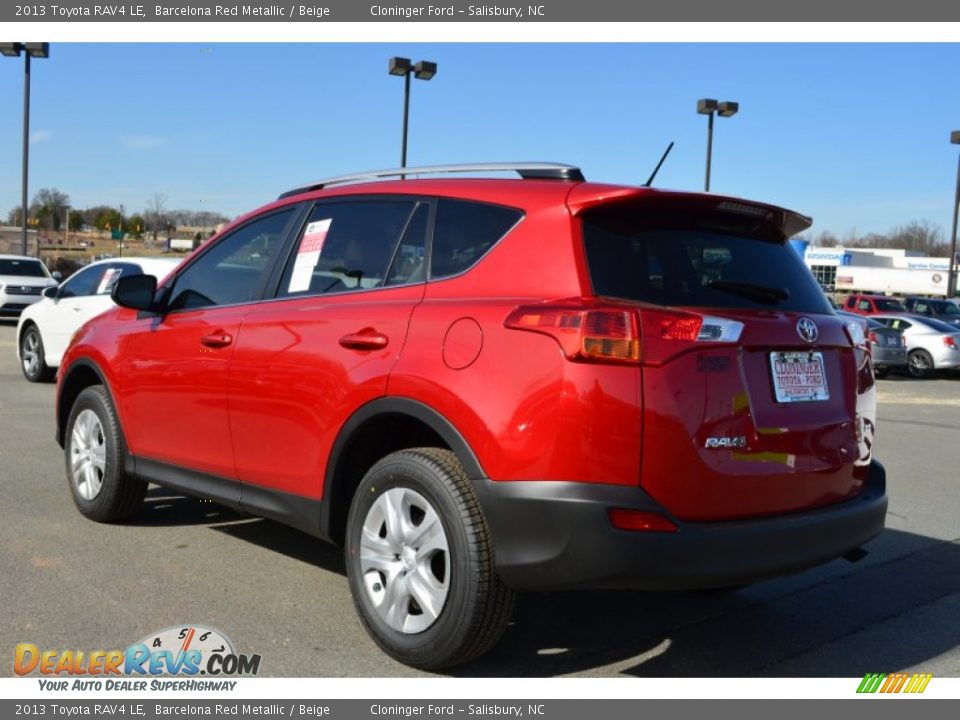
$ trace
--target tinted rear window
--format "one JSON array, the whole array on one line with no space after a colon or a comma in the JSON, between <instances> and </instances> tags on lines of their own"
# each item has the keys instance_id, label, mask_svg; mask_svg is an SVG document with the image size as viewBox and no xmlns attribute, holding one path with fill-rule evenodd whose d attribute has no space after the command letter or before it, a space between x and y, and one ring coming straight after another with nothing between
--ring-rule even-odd
<instances>
[{"instance_id":1,"label":"tinted rear window","mask_svg":"<svg viewBox=\"0 0 960 720\"><path fill-rule=\"evenodd\" d=\"M454 200L442 199L438 202L433 241L430 278L443 278L463 272L471 267L493 247L522 217L523 213L515 209L501 206Z\"/></svg>"},{"instance_id":2,"label":"tinted rear window","mask_svg":"<svg viewBox=\"0 0 960 720\"><path fill-rule=\"evenodd\" d=\"M781 238L757 237L708 229L698 220L698 227L684 227L684 219L678 216L672 229L662 216L649 223L640 211L631 214L623 210L611 212L595 212L584 218L583 229L585 249L595 295L633 300L668 306L775 309L798 312L832 313L832 309L813 277L794 251Z\"/></svg>"},{"instance_id":3,"label":"tinted rear window","mask_svg":"<svg viewBox=\"0 0 960 720\"><path fill-rule=\"evenodd\" d=\"M7 259L0 259L0 275L27 277L47 277L43 267L39 261L33 260Z\"/></svg>"}]
</instances>

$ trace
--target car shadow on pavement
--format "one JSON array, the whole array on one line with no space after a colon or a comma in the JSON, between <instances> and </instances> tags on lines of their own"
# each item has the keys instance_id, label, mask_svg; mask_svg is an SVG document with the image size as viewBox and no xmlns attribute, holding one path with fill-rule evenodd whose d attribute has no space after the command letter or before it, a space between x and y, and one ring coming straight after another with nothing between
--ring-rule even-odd
<instances>
[{"instance_id":1,"label":"car shadow on pavement","mask_svg":"<svg viewBox=\"0 0 960 720\"><path fill-rule=\"evenodd\" d=\"M324 569L344 575L346 572L342 557L342 550L282 524L250 515L213 502L179 495L174 491L151 485L146 495L142 510L129 520L128 524L147 527L206 525L213 529L301 561L314 564Z\"/></svg>"},{"instance_id":2,"label":"car shadow on pavement","mask_svg":"<svg viewBox=\"0 0 960 720\"><path fill-rule=\"evenodd\" d=\"M175 491L152 485L148 489L141 510L127 522L131 525L153 527L199 525L248 520L250 516L213 502L180 495Z\"/></svg>"},{"instance_id":3,"label":"car shadow on pavement","mask_svg":"<svg viewBox=\"0 0 960 720\"><path fill-rule=\"evenodd\" d=\"M522 596L503 641L488 655L449 674L461 677L504 676L552 676L603 669L602 673L648 677L732 677L755 676L790 677L861 677L868 672L888 672L920 665L960 646L960 540L946 542L890 529L868 547L874 557L856 566L841 560L801 575L765 582L731 593L650 593L621 591L529 594Z\"/></svg>"},{"instance_id":4,"label":"car shadow on pavement","mask_svg":"<svg viewBox=\"0 0 960 720\"><path fill-rule=\"evenodd\" d=\"M686 592L592 591L521 594L504 638L491 652L475 662L445 673L457 677L548 677L574 673L650 677L860 677L869 672L889 672L920 665L960 646L960 540L945 541L891 529L866 547L871 553L862 563L850 564L842 560L790 577L764 582L733 592ZM251 517L211 503L181 497L160 488L150 488L145 509L133 522L144 525L206 524L217 531L326 570L346 575L341 549L276 522Z\"/></svg>"}]
</instances>

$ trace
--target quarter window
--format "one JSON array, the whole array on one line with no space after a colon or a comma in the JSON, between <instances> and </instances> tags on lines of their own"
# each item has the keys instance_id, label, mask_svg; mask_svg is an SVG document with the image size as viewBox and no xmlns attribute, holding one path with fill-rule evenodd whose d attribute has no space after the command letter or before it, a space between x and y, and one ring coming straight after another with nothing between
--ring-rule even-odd
<instances>
[{"instance_id":1,"label":"quarter window","mask_svg":"<svg viewBox=\"0 0 960 720\"><path fill-rule=\"evenodd\" d=\"M464 272L478 262L524 215L521 211L511 208L480 203L446 199L440 199L438 205L432 247L430 277L433 279L447 277Z\"/></svg>"},{"instance_id":2,"label":"quarter window","mask_svg":"<svg viewBox=\"0 0 960 720\"><path fill-rule=\"evenodd\" d=\"M274 259L282 243L285 228L293 213L291 208L251 222L220 239L174 280L169 303L170 310L184 310L249 302L256 300Z\"/></svg>"}]
</instances>

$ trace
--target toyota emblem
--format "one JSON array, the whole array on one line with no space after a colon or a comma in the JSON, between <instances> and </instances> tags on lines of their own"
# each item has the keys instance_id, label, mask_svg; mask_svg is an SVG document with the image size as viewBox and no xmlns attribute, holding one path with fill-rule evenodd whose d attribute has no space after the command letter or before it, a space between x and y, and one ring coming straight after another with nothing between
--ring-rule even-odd
<instances>
[{"instance_id":1,"label":"toyota emblem","mask_svg":"<svg viewBox=\"0 0 960 720\"><path fill-rule=\"evenodd\" d=\"M812 343L816 341L819 335L819 331L815 322L810 317L801 317L797 322L797 332L801 339L807 342Z\"/></svg>"}]
</instances>

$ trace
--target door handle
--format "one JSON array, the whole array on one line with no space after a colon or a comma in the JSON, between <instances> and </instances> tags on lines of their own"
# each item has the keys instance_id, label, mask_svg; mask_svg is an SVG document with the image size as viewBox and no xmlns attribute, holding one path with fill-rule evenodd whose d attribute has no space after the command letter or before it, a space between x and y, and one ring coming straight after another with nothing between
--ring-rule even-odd
<instances>
[{"instance_id":1,"label":"door handle","mask_svg":"<svg viewBox=\"0 0 960 720\"><path fill-rule=\"evenodd\" d=\"M201 338L200 343L206 347L213 348L223 348L232 344L233 338L231 334L221 331L217 331Z\"/></svg>"},{"instance_id":2,"label":"door handle","mask_svg":"<svg viewBox=\"0 0 960 720\"><path fill-rule=\"evenodd\" d=\"M341 337L339 341L340 345L348 349L361 350L376 350L385 348L389 341L387 336L373 329L368 327L357 332L348 334Z\"/></svg>"}]
</instances>

